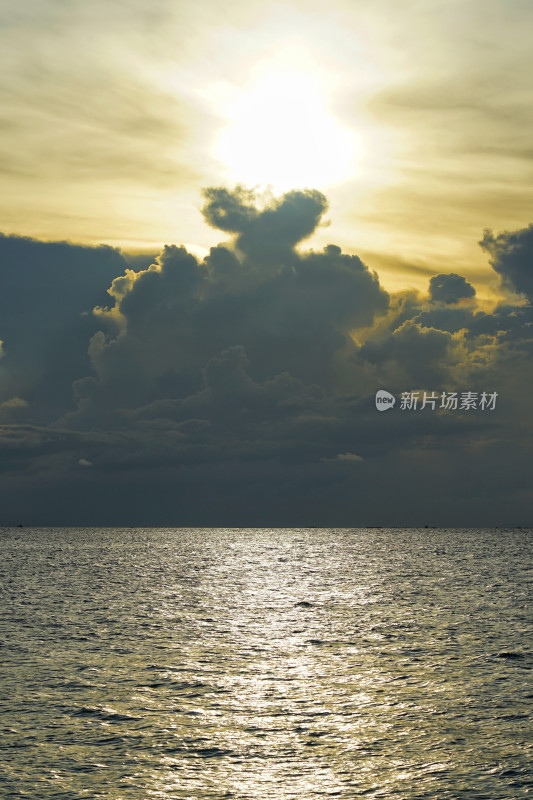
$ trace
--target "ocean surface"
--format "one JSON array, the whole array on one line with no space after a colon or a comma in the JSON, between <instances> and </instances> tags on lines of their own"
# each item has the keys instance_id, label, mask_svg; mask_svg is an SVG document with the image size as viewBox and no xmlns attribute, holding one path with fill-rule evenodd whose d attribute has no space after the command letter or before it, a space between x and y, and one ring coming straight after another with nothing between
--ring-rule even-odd
<instances>
[{"instance_id":1,"label":"ocean surface","mask_svg":"<svg viewBox=\"0 0 533 800\"><path fill-rule=\"evenodd\" d=\"M500 800L533 797L533 741L531 711L533 695L532 530L358 529L0 529L0 670L1 710L0 797L39 800L93 798L144 800L171 798L262 800L322 798L400 798L404 800Z\"/></svg>"}]
</instances>

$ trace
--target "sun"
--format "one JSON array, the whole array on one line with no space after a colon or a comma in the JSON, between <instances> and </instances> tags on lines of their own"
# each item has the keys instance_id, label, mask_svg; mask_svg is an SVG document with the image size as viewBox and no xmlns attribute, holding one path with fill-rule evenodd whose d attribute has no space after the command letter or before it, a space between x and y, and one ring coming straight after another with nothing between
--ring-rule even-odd
<instances>
[{"instance_id":1,"label":"sun","mask_svg":"<svg viewBox=\"0 0 533 800\"><path fill-rule=\"evenodd\" d=\"M324 188L336 185L351 177L361 156L361 145L354 133L345 127L330 114L325 89L313 74L279 68L269 70L244 90L239 90L225 109L227 123L216 140L214 154L233 181L249 184L269 186L276 191L307 187Z\"/></svg>"}]
</instances>

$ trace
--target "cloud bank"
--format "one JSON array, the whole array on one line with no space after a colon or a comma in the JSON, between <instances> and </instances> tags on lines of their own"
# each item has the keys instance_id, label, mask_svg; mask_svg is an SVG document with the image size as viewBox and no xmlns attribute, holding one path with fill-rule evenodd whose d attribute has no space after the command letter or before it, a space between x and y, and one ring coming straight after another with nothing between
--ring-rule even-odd
<instances>
[{"instance_id":1,"label":"cloud bank","mask_svg":"<svg viewBox=\"0 0 533 800\"><path fill-rule=\"evenodd\" d=\"M292 191L279 198L259 197L249 190L215 187L205 190L203 213L206 222L228 237L201 261L181 246L168 245L148 268L133 271L119 250L0 237L2 285L0 326L1 354L0 433L3 523L167 525L322 525L525 524L530 498L528 475L531 438L528 399L533 388L527 364L532 352L533 228L497 234L485 231L481 244L502 287L502 303L490 311L478 306L474 287L455 271L431 276L426 296L409 290L388 295L369 266L332 243L320 251L306 250L304 242L323 221L328 201L318 190ZM387 414L377 413L373 397L381 387L399 397L403 393L498 393L494 410L401 409L399 401Z\"/></svg>"}]
</instances>

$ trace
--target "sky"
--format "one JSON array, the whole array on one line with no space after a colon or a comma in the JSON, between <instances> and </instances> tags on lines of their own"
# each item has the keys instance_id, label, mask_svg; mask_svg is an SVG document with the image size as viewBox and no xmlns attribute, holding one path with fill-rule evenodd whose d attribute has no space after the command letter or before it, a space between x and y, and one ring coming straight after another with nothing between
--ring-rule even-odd
<instances>
[{"instance_id":1,"label":"sky","mask_svg":"<svg viewBox=\"0 0 533 800\"><path fill-rule=\"evenodd\" d=\"M89 525L526 525L531 523L531 356L533 347L532 104L532 4L527 0L396 0L268 3L113 0L23 0L0 5L1 178L0 271L0 524ZM391 395L395 404L378 409L377 391Z\"/></svg>"}]
</instances>

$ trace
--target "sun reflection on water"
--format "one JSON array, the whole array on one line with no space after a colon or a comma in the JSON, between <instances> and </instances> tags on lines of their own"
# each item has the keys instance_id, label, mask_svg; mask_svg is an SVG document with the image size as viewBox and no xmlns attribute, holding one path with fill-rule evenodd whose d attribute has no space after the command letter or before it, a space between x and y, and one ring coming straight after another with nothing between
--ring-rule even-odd
<instances>
[{"instance_id":1,"label":"sun reflection on water","mask_svg":"<svg viewBox=\"0 0 533 800\"><path fill-rule=\"evenodd\" d=\"M13 786L27 796L148 800L174 797L201 800L328 797L415 798L457 797L514 800L526 795L529 754L522 688L530 662L521 645L527 627L523 607L515 602L523 583L527 559L520 543L491 538L486 546L454 531L453 548L446 549L444 532L246 531L158 531L126 542L122 532L79 537L78 546L67 553L58 533L55 560L62 558L68 587L78 587L65 615L57 576L50 575L49 551L32 558L8 551L6 558L17 558L24 581L3 598L26 624L8 631L12 645L0 671L13 700L5 729L9 792ZM476 582L471 551L475 553L484 580ZM442 555L437 558L429 537L439 537ZM489 574L499 573L498 581L486 581ZM17 662L17 646L26 656Z\"/></svg>"}]
</instances>

